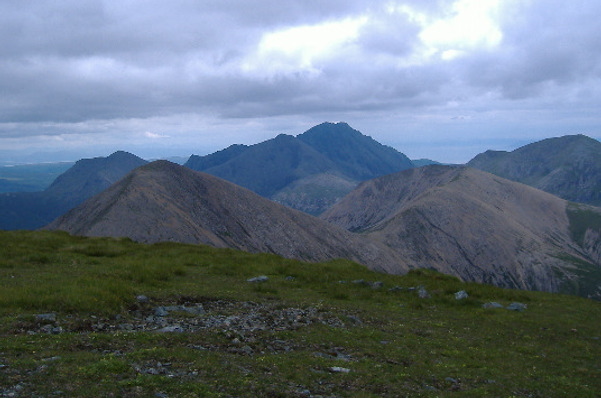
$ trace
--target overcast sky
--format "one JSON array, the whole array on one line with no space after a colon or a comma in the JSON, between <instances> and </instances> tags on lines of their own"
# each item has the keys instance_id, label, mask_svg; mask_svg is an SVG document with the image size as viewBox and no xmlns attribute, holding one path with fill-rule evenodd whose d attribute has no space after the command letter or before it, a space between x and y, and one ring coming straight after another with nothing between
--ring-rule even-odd
<instances>
[{"instance_id":1,"label":"overcast sky","mask_svg":"<svg viewBox=\"0 0 601 398\"><path fill-rule=\"evenodd\" d=\"M445 162L465 162L486 149L511 149L548 137L581 133L601 139L601 0L206 0L55 0L0 1L0 155L4 161L63 160L105 155L122 148L145 158L173 155L207 154L235 143L255 144L283 133L296 135L323 121L345 121L358 130L415 158L426 157Z\"/></svg>"}]
</instances>

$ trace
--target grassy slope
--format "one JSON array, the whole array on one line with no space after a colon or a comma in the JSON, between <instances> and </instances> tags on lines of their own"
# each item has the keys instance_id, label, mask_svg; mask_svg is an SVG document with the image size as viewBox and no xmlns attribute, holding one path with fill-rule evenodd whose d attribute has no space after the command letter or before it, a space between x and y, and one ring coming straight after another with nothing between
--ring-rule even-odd
<instances>
[{"instance_id":1,"label":"grassy slope","mask_svg":"<svg viewBox=\"0 0 601 398\"><path fill-rule=\"evenodd\" d=\"M443 275L425 271L413 272L405 277L377 274L344 260L321 264L306 264L269 255L252 255L236 251L177 244L140 245L126 240L75 238L62 233L36 232L0 232L0 395L16 391L19 396L50 396L61 391L63 396L198 396L277 397L318 395L352 397L399 396L597 397L601 395L600 303L576 297L501 289L462 282ZM100 318L109 321L119 315L122 323L131 318L137 294L147 295L155 305L182 301L210 302L219 299L234 303L250 301L279 308L314 308L344 321L344 328L315 324L293 330L258 331L238 337L225 329L208 329L193 333L93 332L75 326ZM25 333L36 325L35 314L55 312L60 325L68 332L59 334ZM480 304L493 300L505 305L517 300L528 305L526 312L483 309ZM388 291L392 286L412 287L423 285L433 297L421 300L414 290ZM166 363L171 373L150 374L139 369L157 365ZM381 289L349 282L357 279L385 282ZM269 282L254 285L245 280L262 274L270 276ZM253 349L252 355L240 353L237 338ZM458 302L452 293L465 289L471 297ZM290 350L273 350L269 345L284 341ZM349 373L333 373L327 370L335 366L351 369ZM333 358L331 352L344 353L344 359ZM233 306L230 312L243 312L243 306ZM349 315L363 322L349 322Z\"/></svg>"}]
</instances>

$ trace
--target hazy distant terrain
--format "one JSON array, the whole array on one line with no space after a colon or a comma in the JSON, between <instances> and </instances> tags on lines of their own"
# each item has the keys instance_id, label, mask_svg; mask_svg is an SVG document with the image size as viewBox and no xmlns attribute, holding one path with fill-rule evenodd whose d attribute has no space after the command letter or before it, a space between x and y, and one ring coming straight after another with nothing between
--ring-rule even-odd
<instances>
[{"instance_id":1,"label":"hazy distant terrain","mask_svg":"<svg viewBox=\"0 0 601 398\"><path fill-rule=\"evenodd\" d=\"M74 162L61 162L59 163L47 163L0 166L0 193L11 192L30 192L41 191L45 189L61 174L73 166Z\"/></svg>"},{"instance_id":2,"label":"hazy distant terrain","mask_svg":"<svg viewBox=\"0 0 601 398\"><path fill-rule=\"evenodd\" d=\"M527 184L571 201L592 204L597 206L601 205L601 142L583 135L570 135L556 138L551 138L524 146L511 152L499 151L488 151L477 156L466 164L469 166L480 169L509 179Z\"/></svg>"},{"instance_id":3,"label":"hazy distant terrain","mask_svg":"<svg viewBox=\"0 0 601 398\"><path fill-rule=\"evenodd\" d=\"M36 192L21 192L0 194L0 229L33 229L40 228L88 198L103 191L133 169L146 163L146 161L134 155L120 151L105 158L82 159L56 178L49 187L42 191Z\"/></svg>"}]
</instances>

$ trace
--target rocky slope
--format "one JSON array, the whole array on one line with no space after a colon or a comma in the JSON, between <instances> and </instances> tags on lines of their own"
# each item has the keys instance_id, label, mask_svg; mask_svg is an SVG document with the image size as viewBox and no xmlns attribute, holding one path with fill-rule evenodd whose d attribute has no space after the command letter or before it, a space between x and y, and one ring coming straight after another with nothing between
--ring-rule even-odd
<instances>
[{"instance_id":1,"label":"rocky slope","mask_svg":"<svg viewBox=\"0 0 601 398\"><path fill-rule=\"evenodd\" d=\"M319 219L270 201L248 190L221 179L165 161L156 161L135 170L109 189L90 199L50 224L47 229L64 230L77 235L127 237L137 241L150 243L164 241L205 244L217 247L229 247L251 252L265 252L308 261L319 261L345 257L376 269L381 269L381 265L400 262L392 252Z\"/></svg>"},{"instance_id":2,"label":"rocky slope","mask_svg":"<svg viewBox=\"0 0 601 398\"><path fill-rule=\"evenodd\" d=\"M293 208L315 215L321 213L349 192L361 181L413 167L412 163L406 156L392 148L383 145L353 129L346 123L323 123L296 137L282 134L273 139L252 146L234 145L213 154L205 156L191 156L185 166L195 170L214 175L247 188L261 195Z\"/></svg>"},{"instance_id":3,"label":"rocky slope","mask_svg":"<svg viewBox=\"0 0 601 398\"><path fill-rule=\"evenodd\" d=\"M592 204L597 206L601 205L601 142L583 135L570 135L561 137L547 139L524 146L511 152L499 151L488 151L477 156L469 162L468 166L487 171L508 179L524 183L571 201Z\"/></svg>"},{"instance_id":4,"label":"rocky slope","mask_svg":"<svg viewBox=\"0 0 601 398\"><path fill-rule=\"evenodd\" d=\"M601 225L590 221L601 214L601 209L582 205L579 223L581 242L575 239L574 210L568 210L568 202L542 191L477 170L464 167L428 166L386 176L365 182L321 217L327 221L385 245L403 256L405 262L412 268L431 268L471 281L490 283L499 286L534 290L563 291L601 297L601 284L599 254L599 233ZM385 269L394 273L399 271L393 266Z\"/></svg>"},{"instance_id":5,"label":"rocky slope","mask_svg":"<svg viewBox=\"0 0 601 398\"><path fill-rule=\"evenodd\" d=\"M106 189L136 167L143 165L146 161L130 153L119 151L107 157L80 160L58 177L46 190L39 192L24 192L0 194L0 229L34 229L42 227L78 204Z\"/></svg>"}]
</instances>

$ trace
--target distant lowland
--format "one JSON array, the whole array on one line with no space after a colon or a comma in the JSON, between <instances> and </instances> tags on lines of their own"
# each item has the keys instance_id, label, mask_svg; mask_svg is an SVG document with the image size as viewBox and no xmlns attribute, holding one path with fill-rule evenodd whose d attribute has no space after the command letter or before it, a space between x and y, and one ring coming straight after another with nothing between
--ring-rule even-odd
<instances>
[{"instance_id":1,"label":"distant lowland","mask_svg":"<svg viewBox=\"0 0 601 398\"><path fill-rule=\"evenodd\" d=\"M7 192L0 194L0 229L60 229L75 235L125 237L144 243L171 241L232 248L245 251L272 253L289 258L318 262L338 258L349 259L381 273L404 274L413 269L432 269L469 281L485 283L507 288L560 292L601 299L601 207L601 152L601 142L580 134L537 141L511 152L486 151L463 165L444 165L429 159L414 160L343 123L322 123L297 136L283 134L256 145L234 145L206 156L193 155L179 164L164 160L149 162L127 152L117 152L105 158L82 159L64 171L47 188L33 192Z\"/></svg>"}]
</instances>

